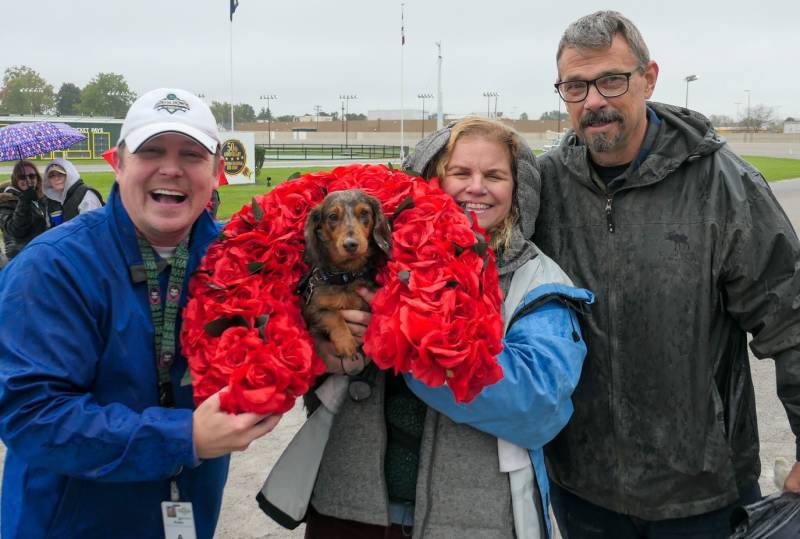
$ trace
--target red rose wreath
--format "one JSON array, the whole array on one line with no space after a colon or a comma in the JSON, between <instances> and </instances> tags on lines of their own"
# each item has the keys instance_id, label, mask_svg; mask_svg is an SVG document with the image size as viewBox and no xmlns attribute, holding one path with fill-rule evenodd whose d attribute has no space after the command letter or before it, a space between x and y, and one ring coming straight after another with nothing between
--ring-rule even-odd
<instances>
[{"instance_id":1,"label":"red rose wreath","mask_svg":"<svg viewBox=\"0 0 800 539\"><path fill-rule=\"evenodd\" d=\"M380 286L372 304L372 320L364 337L363 350L380 368L409 373L432 387L447 383L458 401L467 402L503 376L495 357L501 351L502 323L500 312L501 299L494 257L477 225L438 185L380 165L351 165L324 172L311 173L282 183L266 195L260 195L234 215L218 239L210 248L189 284L190 298L184 311L181 344L190 366L195 400L201 402L224 386L229 390L221 394L221 407L229 412L284 413L293 407L295 399L309 390L316 377L325 371L302 317L295 287L308 268L303 259L305 216L330 192L358 187L379 200L393 227L392 257L375 278Z\"/></svg>"}]
</instances>

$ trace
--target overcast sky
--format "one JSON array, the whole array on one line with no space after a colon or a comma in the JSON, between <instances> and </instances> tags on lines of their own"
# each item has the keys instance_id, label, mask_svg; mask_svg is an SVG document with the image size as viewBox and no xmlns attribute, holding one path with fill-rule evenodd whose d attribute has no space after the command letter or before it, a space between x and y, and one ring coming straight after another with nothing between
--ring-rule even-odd
<instances>
[{"instance_id":1,"label":"overcast sky","mask_svg":"<svg viewBox=\"0 0 800 539\"><path fill-rule=\"evenodd\" d=\"M437 77L436 41L442 41L444 111L458 115L487 110L483 91L499 92L498 110L512 117L526 111L532 119L558 106L552 85L556 77L554 54L563 29L573 20L598 9L615 9L630 17L639 28L661 70L653 100L684 104L687 74L700 77L689 85L689 106L704 113L734 116L746 114L748 89L752 106L762 104L774 107L779 118L800 115L800 0L676 0L666 1L622 0L602 2L582 0L405 0L405 108L420 108L419 93L436 93ZM61 0L4 0L6 15L0 37L0 70L20 63L34 68L58 90L63 81L85 86L98 72L121 72L137 94L159 86L175 86L205 94L207 100L230 101L230 45L229 0L137 0L133 1ZM340 93L356 94L358 99L350 102L350 112L401 108L400 2L385 0L241 0L233 22L234 101L249 103L257 110L266 104L258 98L265 92L279 96L270 106L275 115L313 113L314 104L327 111L338 110Z\"/></svg>"}]
</instances>

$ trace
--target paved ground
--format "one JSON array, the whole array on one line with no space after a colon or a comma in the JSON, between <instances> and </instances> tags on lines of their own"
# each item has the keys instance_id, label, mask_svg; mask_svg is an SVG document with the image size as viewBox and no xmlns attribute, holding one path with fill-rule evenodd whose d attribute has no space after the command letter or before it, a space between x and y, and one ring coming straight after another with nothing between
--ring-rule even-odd
<instances>
[{"instance_id":1,"label":"paved ground","mask_svg":"<svg viewBox=\"0 0 800 539\"><path fill-rule=\"evenodd\" d=\"M222 513L216 537L222 539L299 538L303 536L302 526L293 531L284 530L261 513L254 498L268 471L304 419L299 406L285 416L273 433L256 442L245 452L234 455L223 503ZM754 359L752 363L753 375L757 399L761 447L762 473L760 482L764 493L774 492L775 488L772 483L774 462L777 457L784 457L790 460L794 454L794 443L783 408L775 395L774 367L771 360L758 361ZM800 230L800 179L773 183L773 190L796 228ZM0 445L0 460L4 455L5 449Z\"/></svg>"}]
</instances>

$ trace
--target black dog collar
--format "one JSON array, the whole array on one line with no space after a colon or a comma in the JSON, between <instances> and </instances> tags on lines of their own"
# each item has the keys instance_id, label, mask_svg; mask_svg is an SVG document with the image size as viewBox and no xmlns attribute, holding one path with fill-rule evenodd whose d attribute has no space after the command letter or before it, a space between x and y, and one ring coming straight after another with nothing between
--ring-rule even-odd
<instances>
[{"instance_id":1,"label":"black dog collar","mask_svg":"<svg viewBox=\"0 0 800 539\"><path fill-rule=\"evenodd\" d=\"M372 267L368 267L359 271L349 272L327 272L318 267L315 267L301 279L296 288L296 293L302 297L307 305L313 295L315 287L319 284L340 285L346 285L359 279L370 280L374 280L377 271Z\"/></svg>"}]
</instances>

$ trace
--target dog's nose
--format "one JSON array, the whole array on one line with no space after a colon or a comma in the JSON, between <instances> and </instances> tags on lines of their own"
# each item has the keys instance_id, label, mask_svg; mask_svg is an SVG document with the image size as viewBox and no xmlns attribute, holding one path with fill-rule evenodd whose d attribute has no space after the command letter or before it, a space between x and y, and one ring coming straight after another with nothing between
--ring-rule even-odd
<instances>
[{"instance_id":1,"label":"dog's nose","mask_svg":"<svg viewBox=\"0 0 800 539\"><path fill-rule=\"evenodd\" d=\"M356 239L352 238L347 238L343 243L343 245L346 251L351 253L357 250L359 243Z\"/></svg>"}]
</instances>

